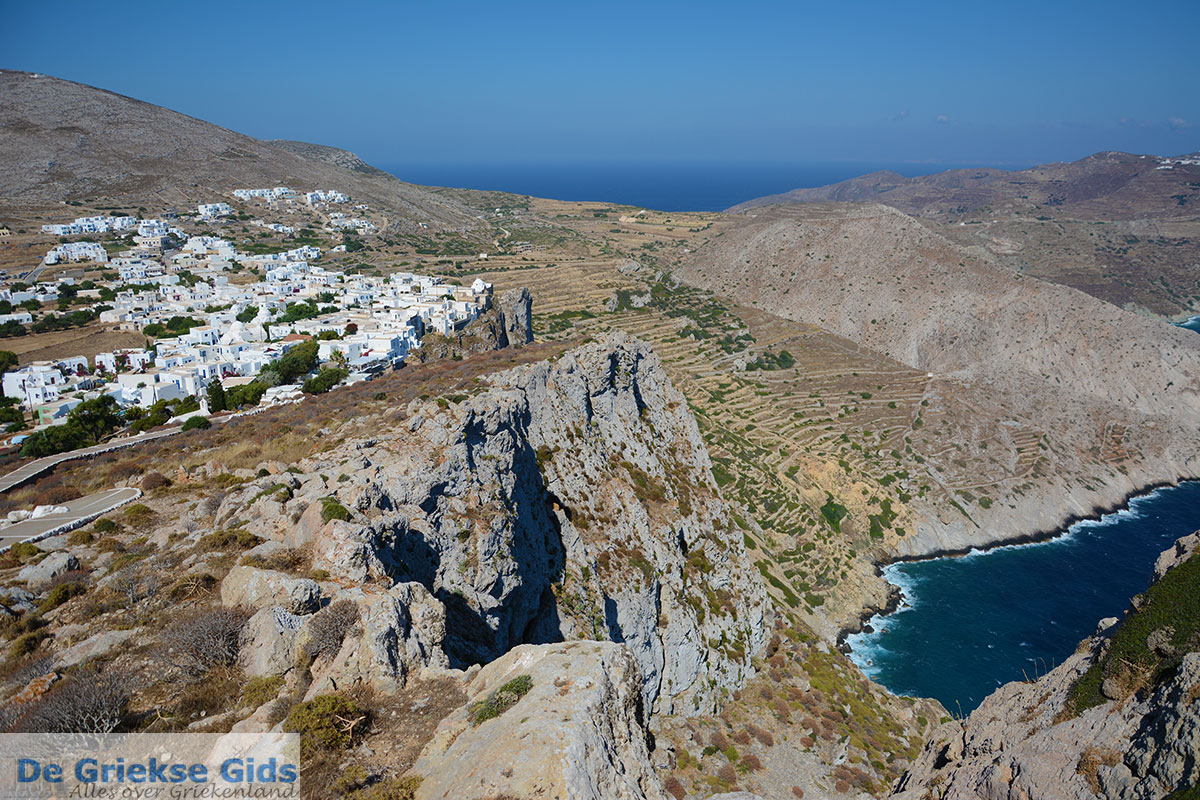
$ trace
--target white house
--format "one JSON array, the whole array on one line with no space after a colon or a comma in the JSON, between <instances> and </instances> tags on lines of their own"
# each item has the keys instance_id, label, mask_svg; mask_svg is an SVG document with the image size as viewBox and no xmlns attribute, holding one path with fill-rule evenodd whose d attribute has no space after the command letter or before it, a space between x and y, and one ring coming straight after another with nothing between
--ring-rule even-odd
<instances>
[{"instance_id":1,"label":"white house","mask_svg":"<svg viewBox=\"0 0 1200 800\"><path fill-rule=\"evenodd\" d=\"M213 219L224 216L229 216L233 214L233 210L229 204L222 202L216 203L198 204L197 209L198 213L201 218L207 220Z\"/></svg>"},{"instance_id":2,"label":"white house","mask_svg":"<svg viewBox=\"0 0 1200 800\"><path fill-rule=\"evenodd\" d=\"M96 369L116 374L119 366L124 366L135 372L145 369L152 359L150 352L144 349L125 349L104 353L100 353L95 356Z\"/></svg>"},{"instance_id":3,"label":"white house","mask_svg":"<svg viewBox=\"0 0 1200 800\"><path fill-rule=\"evenodd\" d=\"M63 262L71 262L88 260L103 263L108 262L108 254L104 247L98 243L84 242L69 242L55 247L47 253L44 260L47 265L57 264Z\"/></svg>"},{"instance_id":4,"label":"white house","mask_svg":"<svg viewBox=\"0 0 1200 800\"><path fill-rule=\"evenodd\" d=\"M24 325L33 323L31 312L25 311L0 315L0 324L11 322L16 322Z\"/></svg>"},{"instance_id":5,"label":"white house","mask_svg":"<svg viewBox=\"0 0 1200 800\"><path fill-rule=\"evenodd\" d=\"M4 396L19 399L22 406L28 409L58 400L66 381L61 369L44 362L37 362L3 374L2 385Z\"/></svg>"}]
</instances>

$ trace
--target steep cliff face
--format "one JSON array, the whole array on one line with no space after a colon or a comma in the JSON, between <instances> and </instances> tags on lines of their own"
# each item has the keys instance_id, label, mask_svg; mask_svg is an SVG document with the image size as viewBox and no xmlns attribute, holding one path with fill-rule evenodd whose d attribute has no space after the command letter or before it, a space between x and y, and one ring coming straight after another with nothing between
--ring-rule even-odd
<instances>
[{"instance_id":1,"label":"steep cliff face","mask_svg":"<svg viewBox=\"0 0 1200 800\"><path fill-rule=\"evenodd\" d=\"M1149 591L1137 598L1124 620L1109 619L1061 665L1038 681L1002 686L963 722L947 722L934 732L914 765L897 784L893 796L907 800L922 798L984 798L991 800L1049 797L1148 800L1200 785L1200 615L1200 560L1193 555L1200 544L1200 534L1191 534L1162 555Z\"/></svg>"},{"instance_id":2,"label":"steep cliff face","mask_svg":"<svg viewBox=\"0 0 1200 800\"><path fill-rule=\"evenodd\" d=\"M256 499L244 515L255 532L312 549L314 567L366 596L358 599L365 617L387 616L397 623L363 644L370 657L344 655L340 678L401 685L405 672L431 663L429 641L452 668L491 662L516 646L579 639L609 640L627 645L641 670L643 701L648 709L674 713L710 712L752 672L750 661L765 639L765 593L712 477L708 456L686 403L669 382L657 357L642 343L617 335L568 352L555 363L541 362L484 378L476 393L416 402L401 412L387 434L347 442L320 456L295 483L289 504L300 516L296 526L280 525L278 515L252 513L272 500ZM400 620L389 597L377 596L386 587L430 599L442 613ZM239 514L263 489L250 487L230 496L221 514ZM345 515L323 513L335 502L349 510Z\"/></svg>"},{"instance_id":3,"label":"steep cliff face","mask_svg":"<svg viewBox=\"0 0 1200 800\"><path fill-rule=\"evenodd\" d=\"M421 363L448 358L461 358L470 354L508 347L521 347L533 341L532 324L532 296L528 288L523 287L500 293L489 310L462 329L447 336L431 333L423 337L421 347L413 352L410 357Z\"/></svg>"}]
</instances>

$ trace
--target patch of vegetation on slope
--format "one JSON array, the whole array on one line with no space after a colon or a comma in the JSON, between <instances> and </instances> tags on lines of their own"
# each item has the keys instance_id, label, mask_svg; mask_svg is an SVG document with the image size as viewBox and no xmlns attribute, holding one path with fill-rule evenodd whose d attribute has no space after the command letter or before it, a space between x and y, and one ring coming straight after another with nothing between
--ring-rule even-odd
<instances>
[{"instance_id":1,"label":"patch of vegetation on slope","mask_svg":"<svg viewBox=\"0 0 1200 800\"><path fill-rule=\"evenodd\" d=\"M1200 558L1194 556L1170 571L1134 601L1133 608L1113 636L1108 650L1074 683L1069 696L1070 707L1078 713L1112 699L1122 698L1157 687L1169 679L1185 654L1200 649Z\"/></svg>"}]
</instances>

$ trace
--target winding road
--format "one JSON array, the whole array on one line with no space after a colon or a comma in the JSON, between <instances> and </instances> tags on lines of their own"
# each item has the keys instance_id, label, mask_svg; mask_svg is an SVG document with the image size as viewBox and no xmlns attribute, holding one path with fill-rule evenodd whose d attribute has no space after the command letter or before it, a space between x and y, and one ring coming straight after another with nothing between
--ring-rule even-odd
<instances>
[{"instance_id":1,"label":"winding road","mask_svg":"<svg viewBox=\"0 0 1200 800\"><path fill-rule=\"evenodd\" d=\"M0 476L0 493L6 492L51 469L58 464L66 461L83 458L128 447L179 433L181 429L179 425L160 431L116 439L97 445L41 458L30 462L7 474Z\"/></svg>"},{"instance_id":2,"label":"winding road","mask_svg":"<svg viewBox=\"0 0 1200 800\"><path fill-rule=\"evenodd\" d=\"M40 518L26 520L0 529L0 551L20 542L41 537L61 527L102 515L141 496L141 491L135 488L117 488L104 491L61 504L67 508L66 512L49 514Z\"/></svg>"}]
</instances>

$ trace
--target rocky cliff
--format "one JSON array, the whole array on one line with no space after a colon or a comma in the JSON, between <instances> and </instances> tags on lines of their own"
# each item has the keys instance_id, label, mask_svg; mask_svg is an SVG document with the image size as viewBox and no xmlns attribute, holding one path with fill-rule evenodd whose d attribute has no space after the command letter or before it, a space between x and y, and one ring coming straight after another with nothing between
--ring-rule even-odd
<instances>
[{"instance_id":1,"label":"rocky cliff","mask_svg":"<svg viewBox=\"0 0 1200 800\"><path fill-rule=\"evenodd\" d=\"M1061 665L1037 681L1006 684L986 699L965 721L947 722L934 732L913 767L895 784L894 798L981 798L999 800L1049 797L1142 800L1165 797L1200 785L1200 609L1200 533L1181 539L1160 557L1150 589L1136 599L1123 620L1109 619Z\"/></svg>"},{"instance_id":2,"label":"rocky cliff","mask_svg":"<svg viewBox=\"0 0 1200 800\"><path fill-rule=\"evenodd\" d=\"M668 381L656 356L640 342L617 336L570 351L555 363L543 362L486 377L473 393L415 402L397 413L392 432L346 442L283 478L289 486L283 503L263 489L278 478L265 478L228 495L218 516L241 517L257 535L312 550L312 566L332 576L323 591L335 598L350 592L366 621L361 641L348 643L339 657L313 669L321 685L362 681L381 686L401 686L408 671L432 664L460 668L493 661L515 646L575 639L609 640L627 645L639 665L646 708L677 713L712 712L751 672L750 660L764 642L765 593L712 478L708 456L687 405ZM246 591L230 593L243 605ZM247 581L236 571L225 580Z\"/></svg>"},{"instance_id":3,"label":"rocky cliff","mask_svg":"<svg viewBox=\"0 0 1200 800\"><path fill-rule=\"evenodd\" d=\"M432 333L426 334L422 339L421 347L413 352L410 358L422 363L438 359L459 358L475 353L509 347L521 347L533 341L532 322L532 296L527 287L500 292L486 312L460 330L446 336Z\"/></svg>"}]
</instances>

